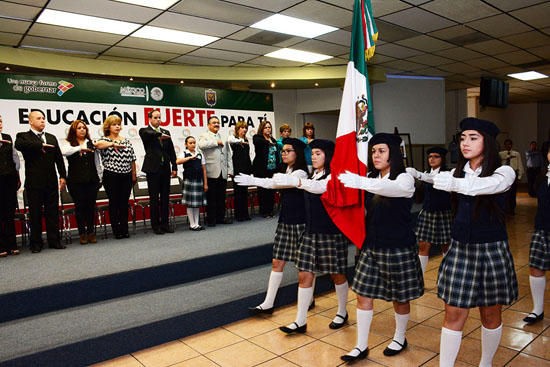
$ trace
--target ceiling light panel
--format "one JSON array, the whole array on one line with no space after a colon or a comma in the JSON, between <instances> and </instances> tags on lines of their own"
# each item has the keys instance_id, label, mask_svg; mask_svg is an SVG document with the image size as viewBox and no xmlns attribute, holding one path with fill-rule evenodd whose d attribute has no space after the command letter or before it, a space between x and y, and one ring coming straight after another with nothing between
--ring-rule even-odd
<instances>
[{"instance_id":1,"label":"ceiling light panel","mask_svg":"<svg viewBox=\"0 0 550 367\"><path fill-rule=\"evenodd\" d=\"M133 33L132 37L142 38L175 43L198 46L203 46L219 39L218 37L209 36L193 33L158 27L146 26Z\"/></svg>"},{"instance_id":2,"label":"ceiling light panel","mask_svg":"<svg viewBox=\"0 0 550 367\"><path fill-rule=\"evenodd\" d=\"M508 74L508 76L514 78L526 81L529 80L533 80L545 78L548 78L548 76L544 74L533 71L528 71L530 72L516 73L512 74Z\"/></svg>"},{"instance_id":3,"label":"ceiling light panel","mask_svg":"<svg viewBox=\"0 0 550 367\"><path fill-rule=\"evenodd\" d=\"M180 0L157 0L153 1L149 0L117 0L115 1L126 3L143 6L153 8L165 10L169 8L175 3L179 1Z\"/></svg>"},{"instance_id":4,"label":"ceiling light panel","mask_svg":"<svg viewBox=\"0 0 550 367\"><path fill-rule=\"evenodd\" d=\"M124 35L127 35L131 33L141 26L140 24L120 21L97 17L78 14L54 10L49 9L45 9L41 14L37 20L37 23L41 23L67 27L109 33Z\"/></svg>"},{"instance_id":5,"label":"ceiling light panel","mask_svg":"<svg viewBox=\"0 0 550 367\"><path fill-rule=\"evenodd\" d=\"M275 14L252 25L249 27L260 29L281 33L293 35L308 38L313 38L337 30L337 28L313 22L300 19L279 14Z\"/></svg>"},{"instance_id":6,"label":"ceiling light panel","mask_svg":"<svg viewBox=\"0 0 550 367\"><path fill-rule=\"evenodd\" d=\"M332 56L303 51L284 48L285 49L278 50L265 55L265 56L269 57L300 62L309 63L313 63L325 60L332 58Z\"/></svg>"}]
</instances>

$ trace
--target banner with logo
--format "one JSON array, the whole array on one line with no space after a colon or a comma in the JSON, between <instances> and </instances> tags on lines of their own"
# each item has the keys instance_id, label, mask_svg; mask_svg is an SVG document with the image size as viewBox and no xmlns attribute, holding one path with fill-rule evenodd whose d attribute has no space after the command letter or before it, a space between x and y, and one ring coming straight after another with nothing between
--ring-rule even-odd
<instances>
[{"instance_id":1,"label":"banner with logo","mask_svg":"<svg viewBox=\"0 0 550 367\"><path fill-rule=\"evenodd\" d=\"M88 125L92 139L99 139L102 135L102 124L108 115L115 114L122 118L122 135L130 140L136 153L137 159L138 175L144 156L143 145L138 133L139 129L148 125L147 113L154 109L160 110L162 118L161 126L171 132L177 156L185 147L185 138L190 135L197 137L207 130L207 121L210 116L216 115L221 123L220 133L225 141L239 120L245 120L249 127L247 136L251 139L261 121L266 119L275 124L272 95L268 93L250 92L149 83L85 79L77 78L0 74L0 114L3 120L3 132L11 135L14 140L17 132L29 130L28 115L33 110L41 110L46 120L46 131L55 135L61 147L67 135L68 128L74 120L83 120ZM21 177L24 181L24 165L22 165Z\"/></svg>"}]
</instances>

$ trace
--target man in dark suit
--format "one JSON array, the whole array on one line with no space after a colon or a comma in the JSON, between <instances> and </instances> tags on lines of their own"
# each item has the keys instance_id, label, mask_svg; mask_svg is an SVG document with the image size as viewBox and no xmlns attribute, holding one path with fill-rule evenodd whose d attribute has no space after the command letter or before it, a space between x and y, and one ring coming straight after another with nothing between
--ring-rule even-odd
<instances>
[{"instance_id":1,"label":"man in dark suit","mask_svg":"<svg viewBox=\"0 0 550 367\"><path fill-rule=\"evenodd\" d=\"M171 139L170 131L160 128L161 115L158 109L148 112L149 126L139 130L139 134L143 142L146 154L143 162L142 171L146 173L150 200L151 225L155 234L173 233L175 231L170 228L168 220L169 210L170 177L176 177L177 172L176 157L174 146Z\"/></svg>"},{"instance_id":2,"label":"man in dark suit","mask_svg":"<svg viewBox=\"0 0 550 367\"><path fill-rule=\"evenodd\" d=\"M31 232L30 237L31 249L34 254L40 252L43 246L42 235L42 209L43 207L46 220L47 241L50 248L61 249L66 247L60 243L58 203L59 199L59 191L66 186L66 172L62 155L56 137L51 134L44 132L45 124L44 115L39 111L32 111L29 116L30 131L18 133L16 137L15 148L22 153L25 161L25 190L28 200ZM58 182L56 171L56 166L59 177Z\"/></svg>"}]
</instances>

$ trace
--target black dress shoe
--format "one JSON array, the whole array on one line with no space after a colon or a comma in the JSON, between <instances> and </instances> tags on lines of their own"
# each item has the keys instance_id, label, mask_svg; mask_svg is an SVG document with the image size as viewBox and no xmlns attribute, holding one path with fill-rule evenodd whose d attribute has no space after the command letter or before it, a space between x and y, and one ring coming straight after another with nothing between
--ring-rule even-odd
<instances>
[{"instance_id":1,"label":"black dress shoe","mask_svg":"<svg viewBox=\"0 0 550 367\"><path fill-rule=\"evenodd\" d=\"M349 315L346 312L346 316L344 317L338 314L334 317L338 317L343 321L340 323L333 321L329 324L329 328L332 329L338 329L342 327L348 320Z\"/></svg>"},{"instance_id":2,"label":"black dress shoe","mask_svg":"<svg viewBox=\"0 0 550 367\"><path fill-rule=\"evenodd\" d=\"M283 326L279 328L279 329L285 333L289 334L296 333L300 333L302 334L306 332L307 324L305 324L302 326L297 326L299 325L295 322L291 323L297 327L293 329L286 326Z\"/></svg>"},{"instance_id":3,"label":"black dress shoe","mask_svg":"<svg viewBox=\"0 0 550 367\"><path fill-rule=\"evenodd\" d=\"M369 351L368 346L364 351L360 351L360 349L358 348L353 348L356 349L360 352L357 356L345 355L344 355L340 357L341 359L342 360L346 362L352 362L357 360L366 358L368 355Z\"/></svg>"},{"instance_id":4,"label":"black dress shoe","mask_svg":"<svg viewBox=\"0 0 550 367\"><path fill-rule=\"evenodd\" d=\"M272 314L274 310L274 308L272 307L268 309L263 309L259 306L255 306L257 307L249 307L248 310L250 315L253 316L261 314Z\"/></svg>"},{"instance_id":5,"label":"black dress shoe","mask_svg":"<svg viewBox=\"0 0 550 367\"><path fill-rule=\"evenodd\" d=\"M401 346L401 349L399 350L390 349L389 347L386 347L383 353L385 356L393 356L397 355L407 348L407 340L405 339L403 344L400 343L395 340L392 341Z\"/></svg>"},{"instance_id":6,"label":"black dress shoe","mask_svg":"<svg viewBox=\"0 0 550 367\"><path fill-rule=\"evenodd\" d=\"M224 219L220 221L216 221L216 224L231 224L234 222L230 219Z\"/></svg>"},{"instance_id":7,"label":"black dress shoe","mask_svg":"<svg viewBox=\"0 0 550 367\"><path fill-rule=\"evenodd\" d=\"M543 319L544 317L544 312L543 312L539 315L533 312L531 312L530 314L523 319L523 321L530 325L535 323Z\"/></svg>"},{"instance_id":8,"label":"black dress shoe","mask_svg":"<svg viewBox=\"0 0 550 367\"><path fill-rule=\"evenodd\" d=\"M211 223L207 222L206 225L209 227L215 227L216 225L216 223Z\"/></svg>"},{"instance_id":9,"label":"black dress shoe","mask_svg":"<svg viewBox=\"0 0 550 367\"><path fill-rule=\"evenodd\" d=\"M204 227L199 225L197 228L200 230L205 230L205 228Z\"/></svg>"},{"instance_id":10,"label":"black dress shoe","mask_svg":"<svg viewBox=\"0 0 550 367\"><path fill-rule=\"evenodd\" d=\"M66 246L59 243L55 244L51 244L50 243L49 248L58 249L65 249L66 247Z\"/></svg>"},{"instance_id":11,"label":"black dress shoe","mask_svg":"<svg viewBox=\"0 0 550 367\"><path fill-rule=\"evenodd\" d=\"M158 228L153 228L153 232L158 235L164 235L164 231L162 229Z\"/></svg>"},{"instance_id":12,"label":"black dress shoe","mask_svg":"<svg viewBox=\"0 0 550 367\"><path fill-rule=\"evenodd\" d=\"M165 233L173 233L176 232L172 229L168 227L162 227L161 230Z\"/></svg>"},{"instance_id":13,"label":"black dress shoe","mask_svg":"<svg viewBox=\"0 0 550 367\"><path fill-rule=\"evenodd\" d=\"M244 219L247 221L251 220L251 217L250 216L246 216Z\"/></svg>"},{"instance_id":14,"label":"black dress shoe","mask_svg":"<svg viewBox=\"0 0 550 367\"><path fill-rule=\"evenodd\" d=\"M201 230L200 227L189 227L189 230L194 231L199 231Z\"/></svg>"},{"instance_id":15,"label":"black dress shoe","mask_svg":"<svg viewBox=\"0 0 550 367\"><path fill-rule=\"evenodd\" d=\"M130 236L128 232L126 233L121 235L123 239L124 238L130 238Z\"/></svg>"},{"instance_id":16,"label":"black dress shoe","mask_svg":"<svg viewBox=\"0 0 550 367\"><path fill-rule=\"evenodd\" d=\"M115 239L119 240L122 239L123 239L123 235L119 234L115 234Z\"/></svg>"},{"instance_id":17,"label":"black dress shoe","mask_svg":"<svg viewBox=\"0 0 550 367\"><path fill-rule=\"evenodd\" d=\"M313 300L309 306L308 309L308 311L313 310L311 309L315 308L315 300Z\"/></svg>"},{"instance_id":18,"label":"black dress shoe","mask_svg":"<svg viewBox=\"0 0 550 367\"><path fill-rule=\"evenodd\" d=\"M40 253L41 251L41 249L39 248L34 248L30 251L33 253Z\"/></svg>"}]
</instances>

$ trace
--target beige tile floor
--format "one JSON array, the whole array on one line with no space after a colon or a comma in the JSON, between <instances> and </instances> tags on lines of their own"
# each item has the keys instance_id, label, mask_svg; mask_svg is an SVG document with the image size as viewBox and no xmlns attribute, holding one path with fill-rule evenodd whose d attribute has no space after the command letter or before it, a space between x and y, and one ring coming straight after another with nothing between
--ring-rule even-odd
<instances>
[{"instance_id":1,"label":"beige tile floor","mask_svg":"<svg viewBox=\"0 0 550 367\"><path fill-rule=\"evenodd\" d=\"M316 307L308 314L308 328L306 334L288 336L279 331L278 327L292 322L295 317L295 305L280 308L271 316L253 317L196 335L140 351L95 365L97 367L210 367L216 366L231 367L251 366L266 367L330 367L343 365L340 357L355 346L355 295L350 290L348 311L350 315L349 325L337 331L329 329L328 325L336 312L337 300L334 292L316 296ZM526 326L521 320L531 310L532 302L529 290L528 253L537 201L519 193L516 216L507 221L510 244L514 258L518 278L520 299L512 305L505 307L503 314L503 333L493 366L511 366L550 367L550 317L532 326ZM441 256L435 256L430 259L425 276L426 294L411 304L411 314L407 335L409 346L402 354L392 358L385 357L382 352L389 342L394 332L393 308L389 302L375 301L374 315L369 342L371 351L367 360L360 361L352 366L439 366L439 338L444 315L442 301L437 298L436 278ZM479 312L473 309L464 329L464 336L456 367L477 366L481 355L481 334ZM545 302L545 314L550 316L550 283L548 281Z\"/></svg>"}]
</instances>

